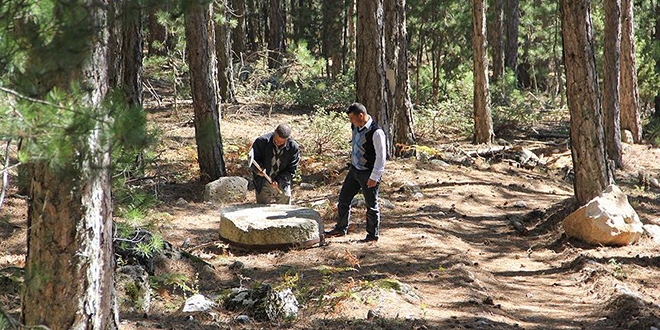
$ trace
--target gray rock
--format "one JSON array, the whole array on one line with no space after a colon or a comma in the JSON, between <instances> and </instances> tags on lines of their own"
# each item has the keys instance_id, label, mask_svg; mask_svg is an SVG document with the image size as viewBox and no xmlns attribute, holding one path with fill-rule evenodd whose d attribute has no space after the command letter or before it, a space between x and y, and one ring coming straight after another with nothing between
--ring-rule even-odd
<instances>
[{"instance_id":1,"label":"gray rock","mask_svg":"<svg viewBox=\"0 0 660 330\"><path fill-rule=\"evenodd\" d=\"M300 183L300 188L304 190L312 190L316 188L317 187L313 184L309 183L302 182L304 183Z\"/></svg>"},{"instance_id":2,"label":"gray rock","mask_svg":"<svg viewBox=\"0 0 660 330\"><path fill-rule=\"evenodd\" d=\"M519 208L527 208L527 205L525 201L518 200L520 201L516 201L513 205L514 207Z\"/></svg>"},{"instance_id":3,"label":"gray rock","mask_svg":"<svg viewBox=\"0 0 660 330\"><path fill-rule=\"evenodd\" d=\"M431 159L429 163L433 168L440 169L445 168L450 166L448 163L442 160L438 159Z\"/></svg>"},{"instance_id":4,"label":"gray rock","mask_svg":"<svg viewBox=\"0 0 660 330\"><path fill-rule=\"evenodd\" d=\"M643 226L644 231L656 244L660 244L660 226L656 225L648 224L644 225Z\"/></svg>"},{"instance_id":5,"label":"gray rock","mask_svg":"<svg viewBox=\"0 0 660 330\"><path fill-rule=\"evenodd\" d=\"M361 194L357 194L353 199L351 203L351 207L363 208L366 207L366 202L363 195ZM383 208L392 209L396 208L396 205L392 202L388 200L383 198L379 198L378 200L381 207Z\"/></svg>"},{"instance_id":6,"label":"gray rock","mask_svg":"<svg viewBox=\"0 0 660 330\"><path fill-rule=\"evenodd\" d=\"M249 316L245 315L238 315L235 319L236 322L241 323L248 323L250 319Z\"/></svg>"},{"instance_id":7,"label":"gray rock","mask_svg":"<svg viewBox=\"0 0 660 330\"><path fill-rule=\"evenodd\" d=\"M631 244L639 240L643 231L643 225L634 209L628 202L627 197L616 185L610 185L598 196L566 217L562 224L565 231L568 236L577 238L591 244L614 245L626 245Z\"/></svg>"},{"instance_id":8,"label":"gray rock","mask_svg":"<svg viewBox=\"0 0 660 330\"><path fill-rule=\"evenodd\" d=\"M632 132L629 130L623 130L621 136L622 134L622 142L630 144L634 144L634 140Z\"/></svg>"},{"instance_id":9,"label":"gray rock","mask_svg":"<svg viewBox=\"0 0 660 330\"><path fill-rule=\"evenodd\" d=\"M388 200L383 198L379 198L379 202L382 207L388 209L392 209L396 208L396 204Z\"/></svg>"},{"instance_id":10,"label":"gray rock","mask_svg":"<svg viewBox=\"0 0 660 330\"><path fill-rule=\"evenodd\" d=\"M274 204L270 205L242 205L223 208L220 223L220 236L231 243L248 248L259 249L285 248L292 246L310 246L319 242L322 235L323 225L320 213L312 209L288 205Z\"/></svg>"},{"instance_id":11,"label":"gray rock","mask_svg":"<svg viewBox=\"0 0 660 330\"><path fill-rule=\"evenodd\" d=\"M420 187L414 183L410 182L406 182L401 188L400 190L402 190L409 196L417 200L418 200L424 197Z\"/></svg>"},{"instance_id":12,"label":"gray rock","mask_svg":"<svg viewBox=\"0 0 660 330\"><path fill-rule=\"evenodd\" d=\"M266 313L270 320L285 319L296 319L299 308L299 305L297 299L290 288L280 291L274 291L270 293L267 304L265 306Z\"/></svg>"},{"instance_id":13,"label":"gray rock","mask_svg":"<svg viewBox=\"0 0 660 330\"><path fill-rule=\"evenodd\" d=\"M223 177L215 181L208 183L205 187L204 196L204 201L213 204L223 204L229 202L235 202L244 201L247 195L248 187L248 180L242 177Z\"/></svg>"},{"instance_id":14,"label":"gray rock","mask_svg":"<svg viewBox=\"0 0 660 330\"><path fill-rule=\"evenodd\" d=\"M296 317L299 309L299 305L297 300L290 289L286 289L279 291L273 290L271 286L267 284L263 284L259 287L254 289L238 288L232 289L232 292L227 299L224 307L231 311L236 310L245 310L254 318L260 320L276 321L282 319L292 319Z\"/></svg>"},{"instance_id":15,"label":"gray rock","mask_svg":"<svg viewBox=\"0 0 660 330\"><path fill-rule=\"evenodd\" d=\"M361 208L366 207L366 202L363 195L361 194L359 194L355 196L351 202L351 206Z\"/></svg>"},{"instance_id":16,"label":"gray rock","mask_svg":"<svg viewBox=\"0 0 660 330\"><path fill-rule=\"evenodd\" d=\"M205 312L211 310L218 306L215 302L210 300L201 294L196 294L186 299L186 300L182 308L182 312L187 313L201 312Z\"/></svg>"},{"instance_id":17,"label":"gray rock","mask_svg":"<svg viewBox=\"0 0 660 330\"><path fill-rule=\"evenodd\" d=\"M119 268L115 277L117 293L117 301L121 312L130 313L136 312L139 313L148 313L150 309L151 288L148 279L148 274L144 267L137 265L127 265Z\"/></svg>"}]
</instances>

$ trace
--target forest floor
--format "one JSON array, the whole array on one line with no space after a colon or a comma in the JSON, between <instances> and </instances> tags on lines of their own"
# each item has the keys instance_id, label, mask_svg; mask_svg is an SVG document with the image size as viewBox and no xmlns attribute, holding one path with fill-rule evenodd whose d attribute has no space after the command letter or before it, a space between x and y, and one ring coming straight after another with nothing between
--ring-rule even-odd
<instances>
[{"instance_id":1,"label":"forest floor","mask_svg":"<svg viewBox=\"0 0 660 330\"><path fill-rule=\"evenodd\" d=\"M128 313L120 315L120 329L266 329L287 328L316 329L660 329L660 246L644 235L638 243L623 247L590 246L566 237L560 223L574 208L570 153L567 148L567 136L540 140L533 131L516 132L506 139L519 151L525 148L544 158L547 165L525 166L507 157L465 156L478 148L464 139L449 135L427 146L431 157L441 159L446 163L433 163L422 157L401 158L387 162L380 195L392 204L382 208L381 240L374 243L359 243L364 236L364 209L355 207L352 220L358 226L345 237L327 239L327 246L285 251L251 252L217 244L220 207L202 202L203 185L197 182L196 147L189 103L177 112L166 106L148 108L150 121L156 124L162 133L155 163L159 179L151 181L160 201L149 218L164 238L175 246L184 246L214 267L201 272L182 270L192 290L212 297L233 288L267 283L279 287L286 283L296 295L302 306L295 321L265 322L252 319L240 324L235 317L240 314L220 307L203 315L183 315L177 311L190 291L158 289L154 293L150 311L145 314ZM242 106L226 111L221 127L228 175L249 177L244 155L254 137L272 130L280 122L292 123L294 139L311 142L307 116L295 111L275 111L269 116L267 106L255 107ZM346 158L345 153L328 151L319 155L312 152L313 146L302 143L303 155L299 178L293 189L295 203L302 206L327 199L330 206L321 211L327 230L331 229ZM617 171L616 180L644 223L660 225L659 191L639 181L639 172L651 177L660 177L660 149L645 145L623 145L624 169ZM0 269L10 266L23 267L26 250L26 203L11 186L0 217ZM15 316L21 311L18 289L0 286L0 308ZM535 132L568 125L565 121L547 122ZM407 182L418 186L421 194L414 197L402 186ZM302 189L300 181L313 184L314 189ZM254 191L249 191L246 203L254 203ZM343 140L349 129L347 120L345 132L335 132ZM244 268L229 267L240 261Z\"/></svg>"}]
</instances>

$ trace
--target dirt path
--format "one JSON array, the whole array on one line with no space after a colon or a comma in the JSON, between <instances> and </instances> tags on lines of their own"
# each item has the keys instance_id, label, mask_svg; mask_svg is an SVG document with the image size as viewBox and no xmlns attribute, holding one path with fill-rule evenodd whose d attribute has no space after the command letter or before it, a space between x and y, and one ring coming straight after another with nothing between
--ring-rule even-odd
<instances>
[{"instance_id":1,"label":"dirt path","mask_svg":"<svg viewBox=\"0 0 660 330\"><path fill-rule=\"evenodd\" d=\"M463 164L455 163L437 164L410 158L388 162L380 196L394 205L383 208L381 238L377 243L358 243L364 236L364 211L357 207L353 215L357 228L346 237L329 239L327 246L301 250L250 253L220 246L195 250L197 255L215 267L214 271L189 273L200 293L215 295L234 287L267 283L292 287L302 306L297 320L273 324L251 320L241 325L235 321L236 313L219 308L210 316L185 317L174 312L184 298L181 292L158 292L149 315L122 315L122 329L318 328L387 329L650 329L660 329L660 248L645 236L637 245L619 248L587 246L564 236L561 223L572 203L572 184L563 167L545 169L517 167L507 162ZM164 131L161 172L179 173L160 187L159 193L164 202L153 217L165 239L177 246L188 240L189 247L216 241L220 207L208 205L201 201L202 187L185 175L195 175L193 128L163 113L155 113L153 117ZM619 174L618 182L645 223L659 224L658 192L638 185L636 172L643 170L657 177L660 151L643 146L626 146L627 169ZM300 204L327 199L329 205L321 209L328 230L332 225L333 210L343 176L340 170L342 160L319 159L307 159L301 173L304 178L324 177L312 191L294 187L294 195ZM277 114L269 119L247 113L230 117L223 122L223 139L227 150L241 150L256 136L281 121L289 121L302 128L305 121L295 114ZM10 213L2 215L11 228L3 225L0 247L0 268L10 264L22 265L10 256L24 253L24 218L21 200L10 200ZM229 175L246 175L239 152L226 152ZM16 313L16 301L5 295L0 307ZM422 196L413 197L402 185L408 182L417 185ZM229 267L238 261L244 266L239 271ZM254 202L251 191L246 202Z\"/></svg>"}]
</instances>

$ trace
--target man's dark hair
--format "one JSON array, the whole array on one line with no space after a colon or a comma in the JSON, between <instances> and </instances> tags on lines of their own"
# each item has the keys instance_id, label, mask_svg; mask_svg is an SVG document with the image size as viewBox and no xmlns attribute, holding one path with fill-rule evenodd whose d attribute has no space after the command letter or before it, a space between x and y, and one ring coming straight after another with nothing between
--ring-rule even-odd
<instances>
[{"instance_id":1,"label":"man's dark hair","mask_svg":"<svg viewBox=\"0 0 660 330\"><path fill-rule=\"evenodd\" d=\"M289 125L284 123L281 123L276 127L275 132L280 138L289 138L291 134L291 129Z\"/></svg>"},{"instance_id":2,"label":"man's dark hair","mask_svg":"<svg viewBox=\"0 0 660 330\"><path fill-rule=\"evenodd\" d=\"M344 111L348 114L352 114L351 113L355 115L363 114L367 114L367 112L366 107L362 104L357 102L352 104Z\"/></svg>"}]
</instances>

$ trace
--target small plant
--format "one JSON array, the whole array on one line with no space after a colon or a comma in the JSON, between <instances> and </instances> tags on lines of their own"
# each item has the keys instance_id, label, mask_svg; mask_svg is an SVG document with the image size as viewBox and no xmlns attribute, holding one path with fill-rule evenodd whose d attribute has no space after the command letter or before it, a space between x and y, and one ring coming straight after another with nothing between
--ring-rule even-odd
<instances>
[{"instance_id":1,"label":"small plant","mask_svg":"<svg viewBox=\"0 0 660 330\"><path fill-rule=\"evenodd\" d=\"M18 329L17 323L11 316L6 313L0 308L0 329Z\"/></svg>"},{"instance_id":2,"label":"small plant","mask_svg":"<svg viewBox=\"0 0 660 330\"><path fill-rule=\"evenodd\" d=\"M172 288L173 290L180 289L184 294L188 293L193 294L197 293L194 282L190 283L191 281L186 275L178 273L165 273L158 275L149 277L150 284L154 289L163 288Z\"/></svg>"},{"instance_id":3,"label":"small plant","mask_svg":"<svg viewBox=\"0 0 660 330\"><path fill-rule=\"evenodd\" d=\"M119 264L139 264L149 268L152 264L151 260L154 255L163 251L165 247L166 243L161 235L147 230L135 223L125 222L115 222L114 234L113 237L115 250Z\"/></svg>"},{"instance_id":4,"label":"small plant","mask_svg":"<svg viewBox=\"0 0 660 330\"><path fill-rule=\"evenodd\" d=\"M613 269L612 276L616 278L617 279L622 280L627 278L627 275L623 269L622 265L615 259L613 258L608 261L609 265L613 267Z\"/></svg>"},{"instance_id":5,"label":"small plant","mask_svg":"<svg viewBox=\"0 0 660 330\"><path fill-rule=\"evenodd\" d=\"M340 112L326 111L321 110L309 115L309 127L306 131L308 135L305 136L301 139L303 144L313 146L312 152L321 155L331 150L347 150L349 145L350 138L341 134L342 132L349 133L347 125L347 121Z\"/></svg>"}]
</instances>

